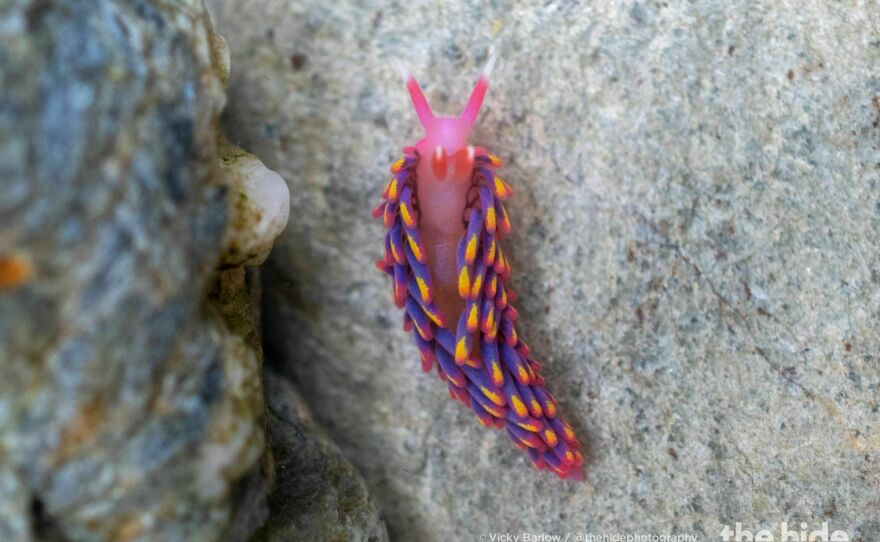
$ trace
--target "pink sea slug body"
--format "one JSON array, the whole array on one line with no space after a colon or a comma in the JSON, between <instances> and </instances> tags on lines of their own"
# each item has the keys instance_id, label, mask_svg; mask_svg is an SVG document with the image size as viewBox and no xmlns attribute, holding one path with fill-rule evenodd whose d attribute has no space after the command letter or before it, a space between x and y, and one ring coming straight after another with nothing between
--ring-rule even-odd
<instances>
[{"instance_id":1,"label":"pink sea slug body","mask_svg":"<svg viewBox=\"0 0 880 542\"><path fill-rule=\"evenodd\" d=\"M503 162L483 148L470 145L467 141L488 87L494 56L477 82L462 114L457 117L435 117L413 75L405 74L407 89L426 135L413 146L404 148L404 156L394 163L379 206L372 213L383 220L386 230L384 258L377 262L377 267L391 277L393 300L404 312L404 329L412 332L426 372L435 367L441 379L448 384L450 396L470 407L483 425L505 429L516 446L526 451L537 469L549 469L562 478L580 478L583 459L578 441L569 425L558 417L556 401L545 389L538 364L516 330L517 311L512 304L516 297L509 284L510 268L500 241L512 228L503 202L512 195L512 188L495 173Z\"/></svg>"}]
</instances>

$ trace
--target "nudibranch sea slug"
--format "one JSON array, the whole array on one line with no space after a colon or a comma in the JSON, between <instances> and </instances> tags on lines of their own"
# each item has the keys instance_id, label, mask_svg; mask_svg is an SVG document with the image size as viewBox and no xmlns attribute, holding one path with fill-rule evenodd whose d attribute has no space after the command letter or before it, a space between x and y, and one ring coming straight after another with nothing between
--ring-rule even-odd
<instances>
[{"instance_id":1,"label":"nudibranch sea slug","mask_svg":"<svg viewBox=\"0 0 880 542\"><path fill-rule=\"evenodd\" d=\"M518 314L512 303L517 299L509 284L511 269L500 242L512 229L504 203L512 194L512 188L496 174L503 161L483 148L467 142L486 93L495 59L493 54L477 82L462 113L456 117L435 116L415 79L408 71L403 73L412 104L425 131L425 137L402 151L404 155L391 166L391 176L382 193L382 202L373 210L373 216L382 219L386 229L384 258L376 262L379 269L391 277L393 301L404 310L403 328L412 333L421 356L423 371L434 369L448 386L450 396L469 407L484 426L505 429L516 446L526 451L536 468L553 470L560 478L580 478L583 459L578 441L571 427L558 417L556 400L545 390L539 363L533 359L515 326Z\"/></svg>"}]
</instances>

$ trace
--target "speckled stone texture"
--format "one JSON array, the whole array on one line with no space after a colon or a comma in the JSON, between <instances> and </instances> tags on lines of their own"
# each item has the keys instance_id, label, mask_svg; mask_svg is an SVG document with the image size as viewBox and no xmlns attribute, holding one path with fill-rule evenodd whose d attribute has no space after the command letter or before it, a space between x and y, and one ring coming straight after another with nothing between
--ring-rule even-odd
<instances>
[{"instance_id":1,"label":"speckled stone texture","mask_svg":"<svg viewBox=\"0 0 880 542\"><path fill-rule=\"evenodd\" d=\"M219 539L232 511L232 489L254 467L263 450L262 401L257 353L241 336L231 333L219 310L205 302L226 227L227 191L213 181L217 118L224 104L222 51L201 1L18 0L0 3L0 469L0 540L126 541L139 540L196 541Z\"/></svg>"},{"instance_id":2,"label":"speckled stone texture","mask_svg":"<svg viewBox=\"0 0 880 542\"><path fill-rule=\"evenodd\" d=\"M209 8L230 45L233 63L228 121L242 145L287 179L294 199L290 225L267 263L264 294L267 355L291 375L313 411L367 480L395 540L471 540L482 532L687 532L714 541L725 524L776 530L781 521L829 524L864 542L880 540L880 380L878 322L880 296L880 10L875 2L515 2L303 2L211 0ZM410 65L437 112L459 112L493 44L502 55L473 139L507 159L502 175L517 190L509 206L515 231L508 242L524 337L544 364L548 385L589 448L587 481L564 483L534 470L501 432L484 430L461 405L451 402L437 377L420 375L416 348L401 330L386 279L371 267L381 252L382 228L368 217L399 149L421 135L392 58Z\"/></svg>"}]
</instances>

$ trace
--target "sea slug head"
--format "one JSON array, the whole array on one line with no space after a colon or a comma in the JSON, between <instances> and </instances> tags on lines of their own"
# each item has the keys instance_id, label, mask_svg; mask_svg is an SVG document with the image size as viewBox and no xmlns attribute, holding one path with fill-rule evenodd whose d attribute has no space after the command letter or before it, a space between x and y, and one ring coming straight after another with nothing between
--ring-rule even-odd
<instances>
[{"instance_id":1,"label":"sea slug head","mask_svg":"<svg viewBox=\"0 0 880 542\"><path fill-rule=\"evenodd\" d=\"M413 75L399 66L402 73L415 110L425 131L425 137L417 142L416 147L422 156L430 156L433 168L440 178L445 177L448 163L453 166L449 171L470 171L474 160L474 147L467 142L477 117L489 84L489 79L498 55L493 53L477 82L463 111L459 116L435 116Z\"/></svg>"}]
</instances>

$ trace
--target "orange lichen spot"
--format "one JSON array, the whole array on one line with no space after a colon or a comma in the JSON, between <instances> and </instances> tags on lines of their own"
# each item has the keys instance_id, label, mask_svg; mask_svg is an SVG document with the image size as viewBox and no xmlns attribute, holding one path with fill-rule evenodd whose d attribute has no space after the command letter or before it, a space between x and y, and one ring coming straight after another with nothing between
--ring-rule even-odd
<instances>
[{"instance_id":1,"label":"orange lichen spot","mask_svg":"<svg viewBox=\"0 0 880 542\"><path fill-rule=\"evenodd\" d=\"M127 542L134 540L142 536L146 526L143 518L139 517L127 517L112 530L113 534L112 539Z\"/></svg>"},{"instance_id":2,"label":"orange lichen spot","mask_svg":"<svg viewBox=\"0 0 880 542\"><path fill-rule=\"evenodd\" d=\"M68 425L63 428L60 435L59 445L54 452L53 461L60 463L77 453L86 444L93 440L105 423L107 411L103 402L97 398L80 405L76 413Z\"/></svg>"},{"instance_id":3,"label":"orange lichen spot","mask_svg":"<svg viewBox=\"0 0 880 542\"><path fill-rule=\"evenodd\" d=\"M4 255L0 255L0 292L11 290L29 282L32 276L33 271L29 260L22 256Z\"/></svg>"}]
</instances>

